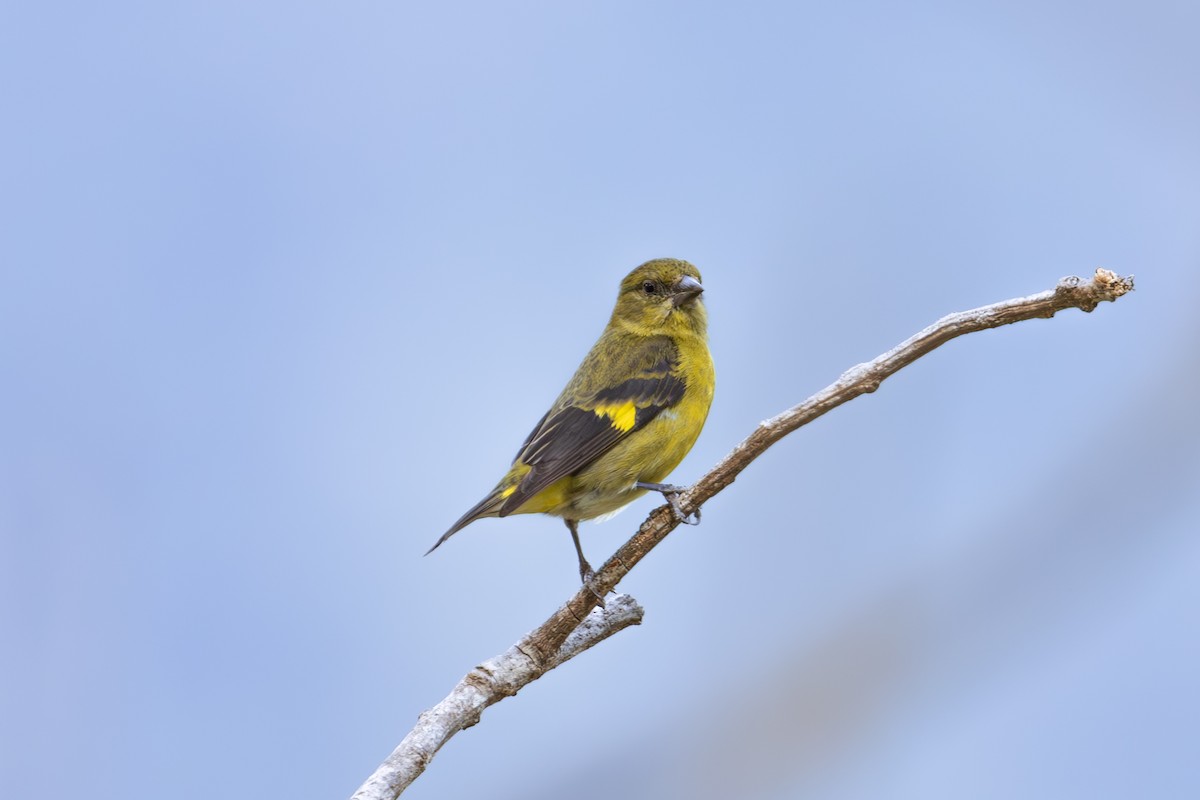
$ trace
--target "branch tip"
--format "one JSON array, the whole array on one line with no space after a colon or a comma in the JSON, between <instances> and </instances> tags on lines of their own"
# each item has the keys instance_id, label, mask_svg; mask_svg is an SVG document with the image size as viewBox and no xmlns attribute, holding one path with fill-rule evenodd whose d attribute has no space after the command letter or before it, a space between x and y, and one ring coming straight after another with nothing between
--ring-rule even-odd
<instances>
[{"instance_id":1,"label":"branch tip","mask_svg":"<svg viewBox=\"0 0 1200 800\"><path fill-rule=\"evenodd\" d=\"M1093 280L1097 287L1110 296L1105 299L1113 300L1133 290L1134 286L1134 275L1123 277L1114 272L1103 268L1097 268Z\"/></svg>"}]
</instances>

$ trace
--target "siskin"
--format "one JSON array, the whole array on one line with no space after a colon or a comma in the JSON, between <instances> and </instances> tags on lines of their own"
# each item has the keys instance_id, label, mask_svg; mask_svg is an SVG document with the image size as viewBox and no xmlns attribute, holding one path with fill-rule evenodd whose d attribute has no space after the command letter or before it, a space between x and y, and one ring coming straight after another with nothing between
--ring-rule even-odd
<instances>
[{"instance_id":1,"label":"siskin","mask_svg":"<svg viewBox=\"0 0 1200 800\"><path fill-rule=\"evenodd\" d=\"M578 521L609 517L649 490L662 492L679 517L684 518L674 500L681 488L661 483L692 448L705 422L714 393L715 374L707 342L707 315L701 296L703 289L699 272L690 262L674 259L652 259L625 276L609 324L552 406L525 440L508 471L491 492L468 511L430 548L430 553L458 531L478 519L528 513L544 513L562 518L570 531L578 557L580 576L586 584L593 572L583 554L578 535Z\"/></svg>"}]
</instances>

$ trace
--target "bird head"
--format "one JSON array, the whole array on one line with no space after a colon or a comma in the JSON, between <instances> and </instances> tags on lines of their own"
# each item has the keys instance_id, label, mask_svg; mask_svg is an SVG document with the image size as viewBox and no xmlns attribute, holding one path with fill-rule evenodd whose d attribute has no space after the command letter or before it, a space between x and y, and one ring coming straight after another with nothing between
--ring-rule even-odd
<instances>
[{"instance_id":1,"label":"bird head","mask_svg":"<svg viewBox=\"0 0 1200 800\"><path fill-rule=\"evenodd\" d=\"M645 335L683 335L690 333L705 336L708 318L701 297L703 290L700 273L695 266L684 260L663 258L646 262L629 273L622 282L613 320L619 321Z\"/></svg>"}]
</instances>

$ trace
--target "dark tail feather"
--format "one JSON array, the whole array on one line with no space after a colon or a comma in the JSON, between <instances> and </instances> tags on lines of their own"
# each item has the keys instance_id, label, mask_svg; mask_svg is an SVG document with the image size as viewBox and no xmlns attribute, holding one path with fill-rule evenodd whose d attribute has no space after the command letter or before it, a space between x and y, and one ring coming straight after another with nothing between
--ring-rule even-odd
<instances>
[{"instance_id":1,"label":"dark tail feather","mask_svg":"<svg viewBox=\"0 0 1200 800\"><path fill-rule=\"evenodd\" d=\"M470 509L441 536L438 540L424 555L429 555L454 534L479 518L499 516L499 511L504 502L498 490L490 494Z\"/></svg>"}]
</instances>

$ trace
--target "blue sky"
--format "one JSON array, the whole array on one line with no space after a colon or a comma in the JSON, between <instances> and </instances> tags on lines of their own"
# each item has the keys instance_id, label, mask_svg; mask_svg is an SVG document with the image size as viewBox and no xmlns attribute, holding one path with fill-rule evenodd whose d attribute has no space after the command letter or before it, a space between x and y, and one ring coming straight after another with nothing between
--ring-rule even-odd
<instances>
[{"instance_id":1,"label":"blue sky","mask_svg":"<svg viewBox=\"0 0 1200 800\"><path fill-rule=\"evenodd\" d=\"M0 752L0 794L19 797L67 785L96 797L346 796L465 671L541 622L575 587L574 553L561 522L537 517L478 522L428 559L420 555L497 477L604 325L622 275L652 256L686 257L703 271L719 385L707 430L672 480L686 484L771 416L946 313L1049 288L1062 276L1106 267L1138 278L1138 290L1116 304L963 338L781 443L706 507L702 526L677 532L622 584L647 607L646 620L495 708L440 754L409 796L574 797L1192 797L1200 790L1194 747L1200 649L1193 612L1200 600L1200 467L1198 463L1200 220L1199 12L1192 3L440 4L129 3L11 5L0 12L0 381ZM602 561L655 504L647 498L611 522L582 527L586 553Z\"/></svg>"}]
</instances>

